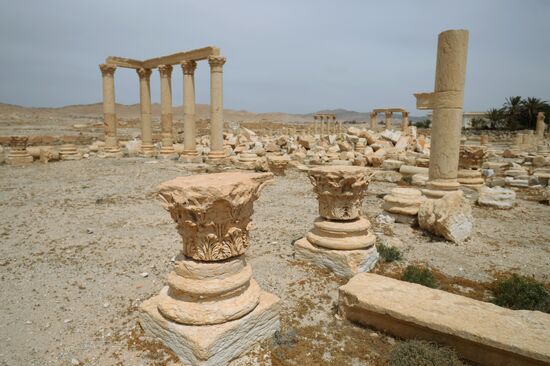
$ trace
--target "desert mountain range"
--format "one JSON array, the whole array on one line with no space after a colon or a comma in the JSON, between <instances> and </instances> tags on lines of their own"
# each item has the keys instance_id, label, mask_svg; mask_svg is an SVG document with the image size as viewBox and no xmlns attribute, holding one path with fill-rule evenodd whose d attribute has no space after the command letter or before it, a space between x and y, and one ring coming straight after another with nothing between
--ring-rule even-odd
<instances>
[{"instance_id":1,"label":"desert mountain range","mask_svg":"<svg viewBox=\"0 0 550 366\"><path fill-rule=\"evenodd\" d=\"M228 121L245 122L258 122L262 121L286 123L312 121L314 113L329 113L336 114L338 121L356 121L366 122L370 120L369 112L360 112L341 109L327 110L323 110L307 114L291 114L282 112L260 113L256 113L243 110L224 109L224 119ZM71 105L57 108L27 107L9 104L0 103L0 115L7 116L12 116L22 118L29 116L37 117L39 115L43 117L51 116L66 117L76 116L83 117L92 117L94 118L102 116L102 103L79 105ZM128 119L139 118L140 114L140 104L134 104L128 105L122 104L116 104L117 116ZM196 104L196 114L198 119L205 119L209 118L209 104ZM183 115L183 106L173 106L173 114L176 119L180 119ZM152 112L153 116L160 116L160 103L152 103ZM423 120L425 117L410 117L410 121ZM393 118L400 119L401 114L395 114Z\"/></svg>"}]
</instances>

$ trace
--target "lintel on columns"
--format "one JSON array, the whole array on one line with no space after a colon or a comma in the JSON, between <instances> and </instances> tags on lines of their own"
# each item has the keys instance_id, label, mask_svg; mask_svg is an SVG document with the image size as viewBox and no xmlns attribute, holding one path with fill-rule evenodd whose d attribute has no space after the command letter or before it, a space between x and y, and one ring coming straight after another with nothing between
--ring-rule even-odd
<instances>
[{"instance_id":1,"label":"lintel on columns","mask_svg":"<svg viewBox=\"0 0 550 366\"><path fill-rule=\"evenodd\" d=\"M406 112L406 110L402 108L382 108L378 109L373 109L373 111L371 112L378 113L392 112L399 113Z\"/></svg>"},{"instance_id":2,"label":"lintel on columns","mask_svg":"<svg viewBox=\"0 0 550 366\"><path fill-rule=\"evenodd\" d=\"M162 64L169 65L179 64L183 61L193 60L197 61L206 59L210 56L216 56L220 55L220 49L216 47L210 46L197 49L173 54L150 59L143 61L143 67L148 68L155 68Z\"/></svg>"},{"instance_id":3,"label":"lintel on columns","mask_svg":"<svg viewBox=\"0 0 550 366\"><path fill-rule=\"evenodd\" d=\"M107 56L105 63L109 65L113 65L115 66L128 68L139 69L143 67L143 62L138 60L133 59L114 56L109 56L108 58Z\"/></svg>"}]
</instances>

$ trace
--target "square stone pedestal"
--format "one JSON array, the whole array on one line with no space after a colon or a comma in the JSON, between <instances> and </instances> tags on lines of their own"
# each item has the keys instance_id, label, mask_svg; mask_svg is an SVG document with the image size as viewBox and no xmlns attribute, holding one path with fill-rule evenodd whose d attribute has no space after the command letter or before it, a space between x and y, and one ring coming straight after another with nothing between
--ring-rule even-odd
<instances>
[{"instance_id":1,"label":"square stone pedestal","mask_svg":"<svg viewBox=\"0 0 550 366\"><path fill-rule=\"evenodd\" d=\"M214 325L193 326L180 324L167 320L158 312L157 307L158 295L143 302L140 308L140 323L146 334L157 338L174 352L184 365L219 366L226 365L233 359L244 353L257 343L272 336L280 327L279 313L280 309L278 296L262 291L259 304L253 311L242 318L225 323Z\"/></svg>"},{"instance_id":2,"label":"square stone pedestal","mask_svg":"<svg viewBox=\"0 0 550 366\"><path fill-rule=\"evenodd\" d=\"M317 246L311 244L306 238L298 239L294 244L295 254L295 258L303 261L312 263L318 266L327 268L338 275L346 278L350 278L359 273L363 272L367 272L371 270L379 259L379 255L375 246L366 249L352 250L337 250L327 249Z\"/></svg>"}]
</instances>

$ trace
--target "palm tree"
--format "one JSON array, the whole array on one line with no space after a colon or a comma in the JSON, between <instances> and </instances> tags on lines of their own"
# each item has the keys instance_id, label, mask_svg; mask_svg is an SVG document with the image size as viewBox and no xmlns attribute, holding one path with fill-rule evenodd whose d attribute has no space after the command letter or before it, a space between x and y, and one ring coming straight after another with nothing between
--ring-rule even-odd
<instances>
[{"instance_id":1,"label":"palm tree","mask_svg":"<svg viewBox=\"0 0 550 366\"><path fill-rule=\"evenodd\" d=\"M528 119L527 123L529 127L534 127L536 123L536 116L539 111L542 111L550 107L548 102L544 101L539 98L532 97L528 97L527 99L522 102L522 106L527 114Z\"/></svg>"},{"instance_id":2,"label":"palm tree","mask_svg":"<svg viewBox=\"0 0 550 366\"><path fill-rule=\"evenodd\" d=\"M511 129L517 128L520 124L520 117L522 110L522 100L521 96L512 96L506 98L502 109L504 110L507 126Z\"/></svg>"},{"instance_id":3,"label":"palm tree","mask_svg":"<svg viewBox=\"0 0 550 366\"><path fill-rule=\"evenodd\" d=\"M484 118L487 119L490 123L490 127L493 129L500 128L502 125L505 115L503 108L499 109L495 108L491 108L485 113Z\"/></svg>"}]
</instances>

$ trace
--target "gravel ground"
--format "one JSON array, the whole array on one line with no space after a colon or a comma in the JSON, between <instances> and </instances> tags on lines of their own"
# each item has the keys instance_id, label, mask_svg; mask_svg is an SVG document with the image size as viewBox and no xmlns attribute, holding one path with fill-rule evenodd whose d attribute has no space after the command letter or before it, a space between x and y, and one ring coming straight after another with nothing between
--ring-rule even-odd
<instances>
[{"instance_id":1,"label":"gravel ground","mask_svg":"<svg viewBox=\"0 0 550 366\"><path fill-rule=\"evenodd\" d=\"M2 295L0 318L0 365L177 365L168 350L143 338L137 325L137 305L160 290L181 246L181 241L169 216L156 200L155 190L159 183L177 176L191 174L183 165L172 162L128 158L119 160L91 158L86 160L34 165L23 169L0 165L0 288ZM282 332L278 337L260 344L233 365L358 365L383 364L388 351L398 341L386 335L353 325L339 318L335 309L337 290L345 281L327 272L294 260L292 242L306 234L316 216L317 203L304 173L292 171L285 177L276 177L273 183L265 188L255 206L251 245L247 255L257 281L264 290L274 293L281 298ZM474 207L475 233L465 244L457 245L444 241L402 224L378 225L375 218L381 211L382 196L396 186L388 183L372 183L364 207L365 214L372 220L380 241L400 247L405 257L398 266L419 262L426 263L449 276L457 276L476 281L491 281L497 272L516 272L550 282L550 207L535 202L518 200L518 206L510 211L498 211Z\"/></svg>"}]
</instances>

